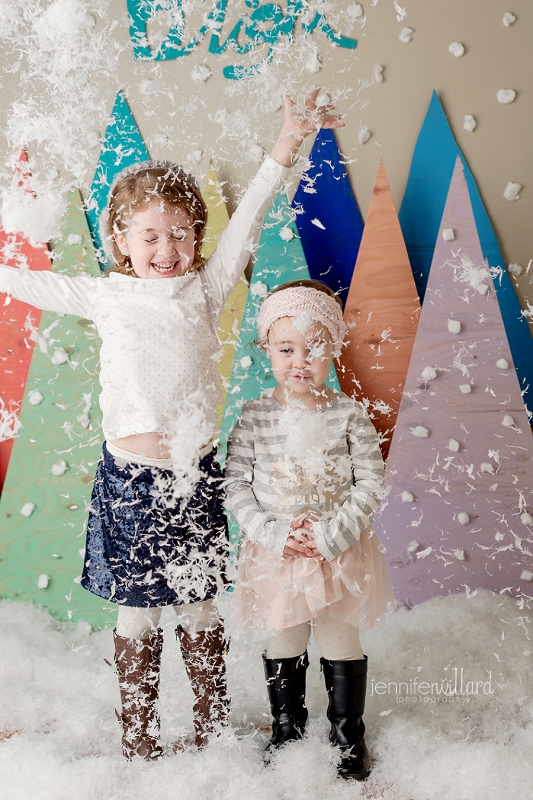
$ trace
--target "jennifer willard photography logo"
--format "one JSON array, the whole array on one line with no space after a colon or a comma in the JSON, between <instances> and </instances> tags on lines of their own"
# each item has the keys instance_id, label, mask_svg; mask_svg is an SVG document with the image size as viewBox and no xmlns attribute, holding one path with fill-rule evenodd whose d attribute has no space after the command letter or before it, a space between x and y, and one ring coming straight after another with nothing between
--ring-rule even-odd
<instances>
[{"instance_id":1,"label":"jennifer willard photography logo","mask_svg":"<svg viewBox=\"0 0 533 800\"><path fill-rule=\"evenodd\" d=\"M492 687L492 673L488 671L485 680L467 680L463 668L453 667L450 676L436 682L422 681L418 675L406 681L377 682L371 681L371 696L378 695L394 695L397 703L409 702L430 703L468 703L472 696L492 695L495 691Z\"/></svg>"}]
</instances>

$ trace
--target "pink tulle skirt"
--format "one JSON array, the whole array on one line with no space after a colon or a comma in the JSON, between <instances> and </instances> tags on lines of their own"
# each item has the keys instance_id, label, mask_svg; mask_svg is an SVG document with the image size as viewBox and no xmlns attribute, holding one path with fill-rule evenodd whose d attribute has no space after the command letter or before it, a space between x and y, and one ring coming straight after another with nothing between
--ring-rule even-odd
<instances>
[{"instance_id":1,"label":"pink tulle skirt","mask_svg":"<svg viewBox=\"0 0 533 800\"><path fill-rule=\"evenodd\" d=\"M241 548L238 566L238 577L233 595L231 625L233 635L249 638L264 638L274 635L282 630L309 621L326 613L332 618L342 620L357 627L370 627L385 620L385 612L395 607L389 570L382 547L374 531L367 527L357 543L330 562L306 558L277 558L261 545L246 541Z\"/></svg>"}]
</instances>

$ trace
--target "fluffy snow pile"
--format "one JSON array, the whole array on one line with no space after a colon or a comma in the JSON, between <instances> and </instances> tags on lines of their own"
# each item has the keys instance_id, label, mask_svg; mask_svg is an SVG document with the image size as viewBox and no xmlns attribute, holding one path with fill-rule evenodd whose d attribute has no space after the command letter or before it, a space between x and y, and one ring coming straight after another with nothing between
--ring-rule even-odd
<instances>
[{"instance_id":1,"label":"fluffy snow pile","mask_svg":"<svg viewBox=\"0 0 533 800\"><path fill-rule=\"evenodd\" d=\"M520 610L512 599L483 592L432 600L409 611L401 610L391 615L385 627L363 632L363 647L370 660L366 721L368 742L375 760L373 773L364 785L346 783L336 778L334 751L327 745L326 694L318 668L319 653L311 646L308 679L309 732L306 740L282 751L269 768L262 765L262 753L270 720L261 662L261 645L232 645L228 659L229 682L232 699L232 730L202 753L187 749L153 764L124 762L120 752L120 732L113 710L119 703L117 678L103 658L112 659L111 629L93 632L87 624L61 624L35 606L6 600L0 603L0 632L3 656L0 668L0 796L12 800L105 800L219 800L310 800L341 798L381 798L385 800L520 800L530 796L533 774L533 702L531 613ZM174 616L169 610L162 617L165 634L161 688L162 739L173 742L190 732L192 696L173 632ZM427 693L432 684L453 694Z\"/></svg>"}]
</instances>

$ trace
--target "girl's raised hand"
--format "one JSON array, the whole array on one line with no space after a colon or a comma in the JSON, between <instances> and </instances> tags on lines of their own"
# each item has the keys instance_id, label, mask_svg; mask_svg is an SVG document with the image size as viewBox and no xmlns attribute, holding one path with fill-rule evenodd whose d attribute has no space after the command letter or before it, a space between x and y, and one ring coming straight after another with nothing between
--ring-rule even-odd
<instances>
[{"instance_id":1,"label":"girl's raised hand","mask_svg":"<svg viewBox=\"0 0 533 800\"><path fill-rule=\"evenodd\" d=\"M320 91L320 87L315 87L307 96L303 110L297 106L288 94L284 94L285 114L284 123L280 134L271 154L274 159L284 166L290 167L304 138L322 127L327 128L342 127L346 124L342 121L341 115L329 113L335 108L331 104L316 106L316 100Z\"/></svg>"}]
</instances>

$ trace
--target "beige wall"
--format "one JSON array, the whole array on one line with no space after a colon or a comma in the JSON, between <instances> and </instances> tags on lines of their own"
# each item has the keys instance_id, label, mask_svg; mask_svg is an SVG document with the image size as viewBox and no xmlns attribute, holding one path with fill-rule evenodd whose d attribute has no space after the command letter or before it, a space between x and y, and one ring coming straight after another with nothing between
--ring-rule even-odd
<instances>
[{"instance_id":1,"label":"beige wall","mask_svg":"<svg viewBox=\"0 0 533 800\"><path fill-rule=\"evenodd\" d=\"M306 39L297 24L293 43L281 42L272 64L256 79L232 82L221 75L226 64L246 63L246 56L208 54L207 39L188 56L172 61L148 63L134 62L130 50L124 0L85 2L81 0L21 0L12 2L16 19L1 24L5 39L4 66L18 71L3 73L1 153L8 158L25 139L41 189L63 192L73 171L85 192L91 181L99 149L89 149L83 133L93 129L103 135L117 87L123 87L152 157L185 161L194 148L204 151L201 161L192 167L202 181L212 157L226 181L230 206L255 168L248 149L256 143L268 150L281 123L282 112L269 110L282 82L299 98L316 82L337 99L338 110L346 115L346 128L337 134L361 210L365 217L379 161L383 157L397 207L401 204L415 142L434 88L438 92L459 143L474 174L500 242L506 262L518 262L526 268L533 255L532 62L533 4L528 0L403 0L406 16L399 22L393 0L363 1L364 17L350 23L348 1L321 4L335 31L359 39L356 51L334 46L320 33ZM533 267L515 282L523 306L533 301ZM190 9L187 29L192 32L209 3L193 0L182 5ZM247 10L243 0L228 0L231 11L222 31L224 39L238 15ZM214 74L199 87L190 77L194 65L206 63ZM509 180L523 185L521 200L511 203L502 194ZM510 105L499 105L495 95L500 88L516 89L517 99ZM315 75L305 67L315 46L324 65ZM461 41L467 50L462 58L454 58L447 50L452 41ZM463 115L472 114L479 124L472 134L462 130ZM85 7L97 18L92 30L79 23ZM367 125L373 134L363 146L356 141L360 125ZM414 29L413 40L406 44L398 39L401 29L407 26ZM371 82L375 64L384 66L384 83ZM513 11L518 20L508 28L502 24L503 13ZM62 173L54 179L46 171L53 165ZM261 54L254 52L248 62L257 62ZM219 122L226 108L226 125ZM61 64L61 52L69 64Z\"/></svg>"}]
</instances>

